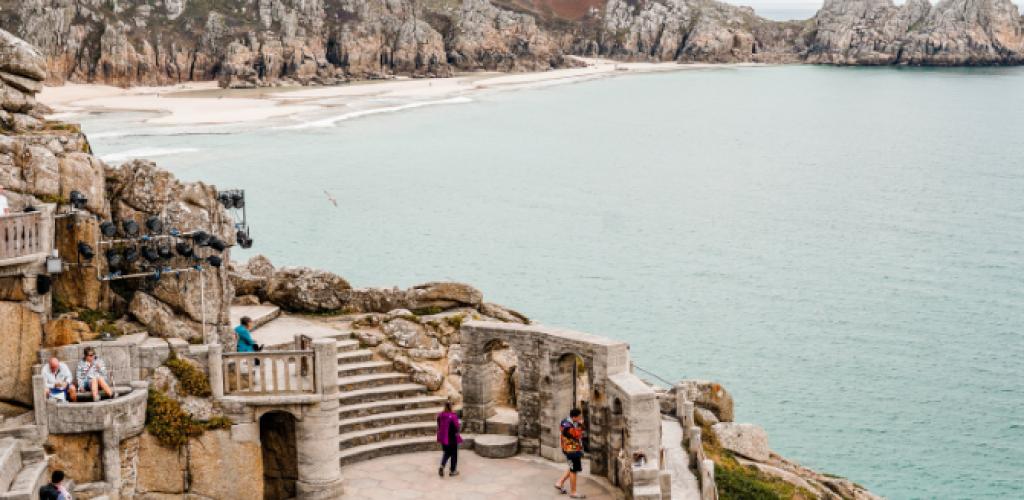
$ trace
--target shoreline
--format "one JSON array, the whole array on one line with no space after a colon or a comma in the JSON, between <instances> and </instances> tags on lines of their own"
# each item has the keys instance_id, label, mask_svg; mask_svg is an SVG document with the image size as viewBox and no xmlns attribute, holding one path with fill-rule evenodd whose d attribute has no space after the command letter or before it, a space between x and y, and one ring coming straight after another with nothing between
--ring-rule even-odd
<instances>
[{"instance_id":1,"label":"shoreline","mask_svg":"<svg viewBox=\"0 0 1024 500\"><path fill-rule=\"evenodd\" d=\"M55 87L46 86L37 99L54 110L53 116L68 120L81 113L138 112L157 113L155 117L142 120L143 124L161 126L212 125L242 125L320 113L315 120L321 126L332 125L338 117L324 119L323 112L336 108L344 108L361 115L437 104L481 92L540 88L624 75L705 69L766 66L762 64L734 64L621 62L604 59L576 58L586 66L525 73L477 72L460 74L447 78L420 78L398 77L386 80L363 80L336 86L316 87L266 87L254 89L220 89L215 81L189 82L169 86L120 88L99 84L81 84L69 83ZM405 102L402 106L395 106L395 101Z\"/></svg>"}]
</instances>

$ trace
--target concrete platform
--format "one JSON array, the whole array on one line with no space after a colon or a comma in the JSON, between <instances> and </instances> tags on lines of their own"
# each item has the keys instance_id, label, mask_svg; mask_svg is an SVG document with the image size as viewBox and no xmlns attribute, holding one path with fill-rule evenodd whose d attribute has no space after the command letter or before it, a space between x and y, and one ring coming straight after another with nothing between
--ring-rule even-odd
<instances>
[{"instance_id":1,"label":"concrete platform","mask_svg":"<svg viewBox=\"0 0 1024 500\"><path fill-rule=\"evenodd\" d=\"M494 434L515 436L518 435L518 412L514 409L500 406L495 408L496 413L485 421L485 430L487 434Z\"/></svg>"},{"instance_id":2,"label":"concrete platform","mask_svg":"<svg viewBox=\"0 0 1024 500\"><path fill-rule=\"evenodd\" d=\"M232 328L240 324L241 317L246 316L250 317L254 323L254 331L277 318L281 315L281 311L278 306L270 305L248 306L242 306L232 305L229 311L231 324Z\"/></svg>"},{"instance_id":3,"label":"concrete platform","mask_svg":"<svg viewBox=\"0 0 1024 500\"><path fill-rule=\"evenodd\" d=\"M297 316L283 315L267 323L253 332L256 342L270 346L294 342L294 335L299 334L304 334L314 339L332 337L332 338L347 337L351 332L338 329ZM234 307L231 312L234 314Z\"/></svg>"},{"instance_id":4,"label":"concrete platform","mask_svg":"<svg viewBox=\"0 0 1024 500\"><path fill-rule=\"evenodd\" d=\"M476 436L474 450L479 456L492 459L509 458L515 456L518 451L518 438L515 436L488 434L482 434Z\"/></svg>"},{"instance_id":5,"label":"concrete platform","mask_svg":"<svg viewBox=\"0 0 1024 500\"><path fill-rule=\"evenodd\" d=\"M563 500L567 498L552 486L565 471L565 466L534 457L519 456L506 459L485 459L463 451L459 453L458 477L448 477L446 469L444 478L437 475L441 453L439 449L434 452L419 452L379 458L343 467L344 491L343 500L427 499L434 500ZM578 490L590 500L621 500L624 496L604 479L584 473L579 476Z\"/></svg>"}]
</instances>

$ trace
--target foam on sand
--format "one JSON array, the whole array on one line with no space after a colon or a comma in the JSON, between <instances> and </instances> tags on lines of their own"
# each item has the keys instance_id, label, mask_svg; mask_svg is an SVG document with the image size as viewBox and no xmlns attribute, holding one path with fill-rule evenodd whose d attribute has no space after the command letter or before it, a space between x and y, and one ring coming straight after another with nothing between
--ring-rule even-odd
<instances>
[{"instance_id":1,"label":"foam on sand","mask_svg":"<svg viewBox=\"0 0 1024 500\"><path fill-rule=\"evenodd\" d=\"M392 113L405 110L437 105L454 104L461 104L473 102L473 100L464 96L458 96L450 98L430 101L419 101L393 106L375 108L353 111L325 119L316 120L288 126L278 127L278 129L292 129L323 128L333 126L340 122L367 116L386 113Z\"/></svg>"}]
</instances>

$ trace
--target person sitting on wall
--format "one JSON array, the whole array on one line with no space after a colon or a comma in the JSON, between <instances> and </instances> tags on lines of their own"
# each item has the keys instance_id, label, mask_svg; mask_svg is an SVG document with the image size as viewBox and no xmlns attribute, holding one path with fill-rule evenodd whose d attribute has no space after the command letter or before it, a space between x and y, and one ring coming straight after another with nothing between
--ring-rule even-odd
<instances>
[{"instance_id":1,"label":"person sitting on wall","mask_svg":"<svg viewBox=\"0 0 1024 500\"><path fill-rule=\"evenodd\" d=\"M240 323L234 330L237 336L237 343L236 348L237 352L256 352L262 350L262 346L257 344L256 343L252 336L251 330L253 326L253 322L251 318L245 316L241 318Z\"/></svg>"},{"instance_id":2,"label":"person sitting on wall","mask_svg":"<svg viewBox=\"0 0 1024 500\"><path fill-rule=\"evenodd\" d=\"M107 370L105 364L102 359L97 356L93 347L85 347L83 360L79 361L76 372L76 378L78 382L78 392L86 391L91 392L93 401L100 401L99 392L100 388L109 397L113 397L113 392L109 386L107 380Z\"/></svg>"},{"instance_id":3,"label":"person sitting on wall","mask_svg":"<svg viewBox=\"0 0 1024 500\"><path fill-rule=\"evenodd\" d=\"M72 383L73 382L71 371L65 363L61 362L55 357L51 357L47 365L42 368L42 374L46 388L46 397L55 399L59 401L77 401L77 396L76 389Z\"/></svg>"}]
</instances>

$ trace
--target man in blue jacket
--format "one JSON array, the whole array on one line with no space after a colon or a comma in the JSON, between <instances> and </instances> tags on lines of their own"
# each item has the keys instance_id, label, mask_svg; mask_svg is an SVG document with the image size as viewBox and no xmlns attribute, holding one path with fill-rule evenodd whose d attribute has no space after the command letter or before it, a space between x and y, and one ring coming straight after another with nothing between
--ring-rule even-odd
<instances>
[{"instance_id":1,"label":"man in blue jacket","mask_svg":"<svg viewBox=\"0 0 1024 500\"><path fill-rule=\"evenodd\" d=\"M250 328L252 328L252 319L246 316L241 318L240 323L234 330L237 336L237 352L255 352L260 350L254 340L251 333Z\"/></svg>"}]
</instances>

